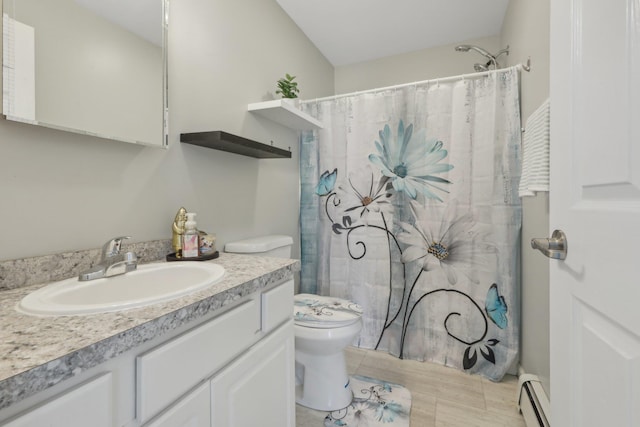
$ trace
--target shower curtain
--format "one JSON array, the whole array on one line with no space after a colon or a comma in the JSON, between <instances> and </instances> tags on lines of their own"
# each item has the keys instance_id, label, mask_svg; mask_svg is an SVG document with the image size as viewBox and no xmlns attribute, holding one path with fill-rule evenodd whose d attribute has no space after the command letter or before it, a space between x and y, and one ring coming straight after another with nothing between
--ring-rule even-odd
<instances>
[{"instance_id":1,"label":"shower curtain","mask_svg":"<svg viewBox=\"0 0 640 427\"><path fill-rule=\"evenodd\" d=\"M512 68L304 102L301 108L324 123L323 129L301 133L301 292L347 298L363 307L363 328L356 344L364 348L384 350L397 357L436 362L499 381L519 356L519 235L521 224L521 208L517 190L520 174L519 70Z\"/></svg>"}]
</instances>

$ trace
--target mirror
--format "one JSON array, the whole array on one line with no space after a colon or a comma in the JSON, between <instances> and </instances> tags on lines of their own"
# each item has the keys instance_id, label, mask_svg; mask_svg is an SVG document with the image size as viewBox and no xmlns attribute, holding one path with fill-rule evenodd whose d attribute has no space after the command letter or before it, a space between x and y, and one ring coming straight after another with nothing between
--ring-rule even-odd
<instances>
[{"instance_id":1,"label":"mirror","mask_svg":"<svg viewBox=\"0 0 640 427\"><path fill-rule=\"evenodd\" d=\"M3 0L3 58L2 83L3 113L7 119L110 139L152 146L166 147L168 143L166 118L168 114L166 41L168 0Z\"/></svg>"}]
</instances>

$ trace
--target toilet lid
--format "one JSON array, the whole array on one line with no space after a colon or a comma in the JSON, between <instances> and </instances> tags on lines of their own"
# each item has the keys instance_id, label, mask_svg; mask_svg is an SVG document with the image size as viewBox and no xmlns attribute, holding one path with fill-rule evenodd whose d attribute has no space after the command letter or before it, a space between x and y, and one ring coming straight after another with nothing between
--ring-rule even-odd
<instances>
[{"instance_id":1,"label":"toilet lid","mask_svg":"<svg viewBox=\"0 0 640 427\"><path fill-rule=\"evenodd\" d=\"M320 328L328 328L339 327L349 325L354 323L361 317L362 309L359 305L347 300L333 297L321 296L310 294L299 294L294 296L294 317L295 323L302 326Z\"/></svg>"}]
</instances>

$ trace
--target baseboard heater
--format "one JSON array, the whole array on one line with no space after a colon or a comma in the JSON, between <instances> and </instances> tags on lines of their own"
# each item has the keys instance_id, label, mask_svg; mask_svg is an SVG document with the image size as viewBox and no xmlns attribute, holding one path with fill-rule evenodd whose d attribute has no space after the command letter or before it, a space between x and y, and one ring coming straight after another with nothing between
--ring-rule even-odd
<instances>
[{"instance_id":1,"label":"baseboard heater","mask_svg":"<svg viewBox=\"0 0 640 427\"><path fill-rule=\"evenodd\" d=\"M550 407L549 400L537 376L528 374L523 374L519 376L519 387L518 408L522 414L527 427L550 427Z\"/></svg>"}]
</instances>

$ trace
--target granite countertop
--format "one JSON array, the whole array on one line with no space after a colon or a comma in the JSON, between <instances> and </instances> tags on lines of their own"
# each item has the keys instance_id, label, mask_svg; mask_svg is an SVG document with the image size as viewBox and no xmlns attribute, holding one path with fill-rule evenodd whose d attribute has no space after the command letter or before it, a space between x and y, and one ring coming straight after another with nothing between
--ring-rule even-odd
<instances>
[{"instance_id":1,"label":"granite countertop","mask_svg":"<svg viewBox=\"0 0 640 427\"><path fill-rule=\"evenodd\" d=\"M141 308L112 313L78 316L39 317L22 314L15 310L16 305L25 295L44 285L34 285L0 292L0 399L0 409L8 406L121 354L164 333L168 332L267 286L291 278L300 267L299 260L257 257L235 254L221 253L220 257L210 262L222 265L225 269L225 275L221 281L206 289L178 299Z\"/></svg>"}]
</instances>

